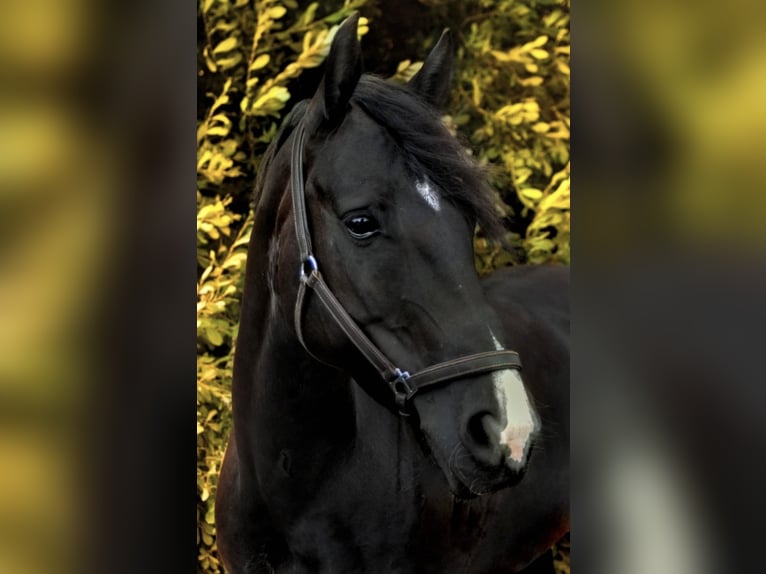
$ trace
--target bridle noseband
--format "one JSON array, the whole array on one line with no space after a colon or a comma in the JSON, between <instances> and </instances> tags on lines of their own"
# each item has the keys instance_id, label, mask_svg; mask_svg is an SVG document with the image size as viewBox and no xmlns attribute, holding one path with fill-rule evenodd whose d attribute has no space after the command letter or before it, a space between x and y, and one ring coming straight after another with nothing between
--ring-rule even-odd
<instances>
[{"instance_id":1,"label":"bridle noseband","mask_svg":"<svg viewBox=\"0 0 766 574\"><path fill-rule=\"evenodd\" d=\"M406 409L413 396L421 390L462 377L511 368L522 369L518 353L510 350L496 350L468 355L433 365L411 374L393 364L363 332L337 299L324 281L319 271L318 264L313 254L308 223L303 171L303 156L305 129L301 121L293 142L291 157L291 183L295 229L300 255L300 282L294 315L295 326L298 338L306 351L313 355L303 339L302 326L303 309L307 288L311 289L339 327L390 387L400 412L407 415Z\"/></svg>"}]
</instances>

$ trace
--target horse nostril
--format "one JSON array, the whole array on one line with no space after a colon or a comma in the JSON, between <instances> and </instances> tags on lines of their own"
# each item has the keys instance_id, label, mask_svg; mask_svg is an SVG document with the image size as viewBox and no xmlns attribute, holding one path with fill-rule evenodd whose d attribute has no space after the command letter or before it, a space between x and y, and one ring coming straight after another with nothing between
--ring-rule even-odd
<instances>
[{"instance_id":1,"label":"horse nostril","mask_svg":"<svg viewBox=\"0 0 766 574\"><path fill-rule=\"evenodd\" d=\"M491 413L485 410L470 417L467 423L465 435L465 445L477 463L485 467L499 467L504 465L505 451L500 443L500 435L502 428L501 420Z\"/></svg>"},{"instance_id":2,"label":"horse nostril","mask_svg":"<svg viewBox=\"0 0 766 574\"><path fill-rule=\"evenodd\" d=\"M475 446L486 447L490 445L490 438L485 425L485 419L492 417L487 413L482 413L471 417L468 423L468 435Z\"/></svg>"},{"instance_id":3,"label":"horse nostril","mask_svg":"<svg viewBox=\"0 0 766 574\"><path fill-rule=\"evenodd\" d=\"M483 411L473 415L468 419L462 435L463 443L476 467L473 471L498 485L508 486L516 483L523 478L526 471L530 438L528 430L524 427L512 427L508 428L501 418L488 411Z\"/></svg>"}]
</instances>

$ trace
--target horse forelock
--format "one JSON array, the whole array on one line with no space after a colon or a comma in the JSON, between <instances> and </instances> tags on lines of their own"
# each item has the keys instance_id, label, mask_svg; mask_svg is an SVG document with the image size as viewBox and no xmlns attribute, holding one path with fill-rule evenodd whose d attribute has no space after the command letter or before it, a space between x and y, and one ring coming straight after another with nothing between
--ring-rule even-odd
<instances>
[{"instance_id":1,"label":"horse forelock","mask_svg":"<svg viewBox=\"0 0 766 574\"><path fill-rule=\"evenodd\" d=\"M368 75L362 77L351 99L374 121L386 129L404 155L410 172L422 180L426 178L439 190L443 197L480 225L489 239L499 239L503 232L503 227L494 205L493 193L488 183L487 171L469 157L460 141L448 131L436 110L404 84L398 84Z\"/></svg>"}]
</instances>

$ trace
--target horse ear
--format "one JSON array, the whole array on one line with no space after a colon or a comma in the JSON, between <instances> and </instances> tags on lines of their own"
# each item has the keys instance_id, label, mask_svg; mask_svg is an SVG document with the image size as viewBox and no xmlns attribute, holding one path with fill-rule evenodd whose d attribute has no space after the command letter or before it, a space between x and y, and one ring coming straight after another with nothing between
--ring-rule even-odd
<instances>
[{"instance_id":1,"label":"horse ear","mask_svg":"<svg viewBox=\"0 0 766 574\"><path fill-rule=\"evenodd\" d=\"M337 30L332 42L329 54L326 61L324 76L314 97L318 108L323 112L322 120L333 122L343 117L352 94L361 76L362 70L361 49L357 34L359 13L355 12L344 21Z\"/></svg>"},{"instance_id":2,"label":"horse ear","mask_svg":"<svg viewBox=\"0 0 766 574\"><path fill-rule=\"evenodd\" d=\"M422 96L435 107L440 110L445 108L449 100L453 71L453 44L452 35L449 29L445 29L436 45L429 54L420 70L413 76L409 83L410 87Z\"/></svg>"}]
</instances>

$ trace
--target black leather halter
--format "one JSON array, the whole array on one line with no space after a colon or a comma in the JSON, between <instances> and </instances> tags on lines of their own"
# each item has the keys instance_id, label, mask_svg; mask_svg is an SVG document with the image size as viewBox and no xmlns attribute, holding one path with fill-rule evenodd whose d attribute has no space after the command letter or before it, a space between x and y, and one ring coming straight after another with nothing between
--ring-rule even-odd
<instances>
[{"instance_id":1,"label":"black leather halter","mask_svg":"<svg viewBox=\"0 0 766 574\"><path fill-rule=\"evenodd\" d=\"M337 299L324 281L319 271L318 264L313 254L308 223L303 172L303 156L305 129L301 122L294 138L291 157L291 183L295 229L300 253L300 285L294 313L295 328L301 344L311 354L303 338L302 329L302 317L307 288L311 289L337 324L392 390L396 403L403 415L409 402L417 392L462 377L511 368L522 369L518 352L507 350L496 350L468 355L433 365L411 375L391 362L363 332Z\"/></svg>"}]
</instances>

